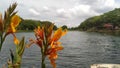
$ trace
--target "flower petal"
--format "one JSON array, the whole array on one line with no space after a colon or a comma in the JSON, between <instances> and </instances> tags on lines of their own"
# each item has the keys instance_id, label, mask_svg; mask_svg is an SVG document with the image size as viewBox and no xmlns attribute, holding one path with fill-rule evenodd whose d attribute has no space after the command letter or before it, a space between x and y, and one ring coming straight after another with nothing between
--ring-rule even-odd
<instances>
[{"instance_id":1,"label":"flower petal","mask_svg":"<svg viewBox=\"0 0 120 68\"><path fill-rule=\"evenodd\" d=\"M57 48L56 46L56 51L63 50L63 47L62 46L58 46Z\"/></svg>"},{"instance_id":2,"label":"flower petal","mask_svg":"<svg viewBox=\"0 0 120 68\"><path fill-rule=\"evenodd\" d=\"M13 23L13 26L16 27L18 26L21 20L19 16L15 15L14 15L11 20L11 23Z\"/></svg>"},{"instance_id":3,"label":"flower petal","mask_svg":"<svg viewBox=\"0 0 120 68\"><path fill-rule=\"evenodd\" d=\"M67 33L67 29L66 29L62 32L62 36L63 36Z\"/></svg>"},{"instance_id":4,"label":"flower petal","mask_svg":"<svg viewBox=\"0 0 120 68\"><path fill-rule=\"evenodd\" d=\"M19 44L19 40L15 37L14 38L14 42L17 46Z\"/></svg>"},{"instance_id":5,"label":"flower petal","mask_svg":"<svg viewBox=\"0 0 120 68\"><path fill-rule=\"evenodd\" d=\"M19 24L21 20L19 17L20 16L14 15L11 20L11 22L7 30L7 34L16 32L16 29L15 29Z\"/></svg>"},{"instance_id":6,"label":"flower petal","mask_svg":"<svg viewBox=\"0 0 120 68\"><path fill-rule=\"evenodd\" d=\"M34 40L30 38L29 40L31 42L25 46L28 48L33 44L36 43L35 40Z\"/></svg>"},{"instance_id":7,"label":"flower petal","mask_svg":"<svg viewBox=\"0 0 120 68\"><path fill-rule=\"evenodd\" d=\"M67 33L67 29L66 28L63 32L62 28L58 28L60 29L56 30L53 36L52 41L56 41L55 42L59 40L61 37L62 36L63 36Z\"/></svg>"},{"instance_id":8,"label":"flower petal","mask_svg":"<svg viewBox=\"0 0 120 68\"><path fill-rule=\"evenodd\" d=\"M50 59L51 65L54 67L52 68L56 68L56 66L55 59Z\"/></svg>"},{"instance_id":9,"label":"flower petal","mask_svg":"<svg viewBox=\"0 0 120 68\"><path fill-rule=\"evenodd\" d=\"M55 58L56 60L58 56L57 53L54 53L49 55L49 59L51 63L51 65L54 67L52 68L56 68Z\"/></svg>"},{"instance_id":10,"label":"flower petal","mask_svg":"<svg viewBox=\"0 0 120 68\"><path fill-rule=\"evenodd\" d=\"M40 39L39 38L36 42L36 44L40 47L42 47L42 40Z\"/></svg>"},{"instance_id":11,"label":"flower petal","mask_svg":"<svg viewBox=\"0 0 120 68\"><path fill-rule=\"evenodd\" d=\"M58 41L62 35L62 28L58 28L60 29L56 30L53 36L52 41Z\"/></svg>"},{"instance_id":12,"label":"flower petal","mask_svg":"<svg viewBox=\"0 0 120 68\"><path fill-rule=\"evenodd\" d=\"M42 27L41 29L40 26L38 26L38 28L33 31L35 31L35 35L41 39L43 40L44 38L44 28Z\"/></svg>"}]
</instances>

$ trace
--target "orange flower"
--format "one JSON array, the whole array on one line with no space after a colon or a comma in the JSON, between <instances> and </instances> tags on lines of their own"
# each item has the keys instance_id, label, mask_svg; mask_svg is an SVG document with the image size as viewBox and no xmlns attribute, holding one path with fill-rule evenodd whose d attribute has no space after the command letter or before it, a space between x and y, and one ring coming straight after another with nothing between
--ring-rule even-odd
<instances>
[{"instance_id":1,"label":"orange flower","mask_svg":"<svg viewBox=\"0 0 120 68\"><path fill-rule=\"evenodd\" d=\"M44 28L42 26L42 29L39 25L38 28L37 28L34 30L36 38L36 40L31 39L29 40L30 42L27 46L28 49L32 44L36 43L34 44L36 44L40 47L42 47L42 42L44 39Z\"/></svg>"},{"instance_id":2,"label":"orange flower","mask_svg":"<svg viewBox=\"0 0 120 68\"><path fill-rule=\"evenodd\" d=\"M63 47L59 45L61 43L59 42L55 43L53 42L52 41L51 46L47 51L47 54L51 63L53 66L53 68L56 68L56 64L55 61L58 57L57 53L58 51L63 49Z\"/></svg>"},{"instance_id":3,"label":"orange flower","mask_svg":"<svg viewBox=\"0 0 120 68\"><path fill-rule=\"evenodd\" d=\"M50 61L53 67L54 68L56 68L56 64L55 61L58 57L57 52L63 49L63 47L59 45L62 43L58 42L58 41L61 37L62 36L66 34L67 30L64 30L63 32L62 28L60 28L56 31L55 32L50 42L51 42L50 48L47 50L47 54Z\"/></svg>"},{"instance_id":4,"label":"orange flower","mask_svg":"<svg viewBox=\"0 0 120 68\"><path fill-rule=\"evenodd\" d=\"M12 33L16 32L16 29L15 29L19 24L21 20L19 17L20 16L14 15L11 20L10 26L8 28L7 33Z\"/></svg>"},{"instance_id":5,"label":"orange flower","mask_svg":"<svg viewBox=\"0 0 120 68\"><path fill-rule=\"evenodd\" d=\"M62 28L60 28L56 31L55 32L52 38L52 41L56 42L57 41L61 38L61 36L65 35L67 31L67 30L62 31Z\"/></svg>"},{"instance_id":6,"label":"orange flower","mask_svg":"<svg viewBox=\"0 0 120 68\"><path fill-rule=\"evenodd\" d=\"M62 36L66 34L67 30L64 30L63 32L62 28L60 28L56 31L55 32L52 36L52 33L54 25L52 23L50 26L46 26L48 25L44 26L44 29L42 26L42 28L38 26L39 27L34 30L35 32L36 40L31 39L30 43L31 42L27 47L31 47L29 46L34 43L36 44L41 48L42 58L43 61L41 63L42 65L40 66L44 67L45 66L44 61L46 56L47 58L47 55L49 59L51 63L51 65L54 67L52 68L56 68L56 64L55 61L58 57L57 52L63 49L64 48L60 45L61 43L57 41L62 37L60 36Z\"/></svg>"},{"instance_id":7,"label":"orange flower","mask_svg":"<svg viewBox=\"0 0 120 68\"><path fill-rule=\"evenodd\" d=\"M44 28L42 27L41 29L40 26L38 26L38 28L33 31L35 31L35 35L36 37L41 39L42 41L44 38Z\"/></svg>"},{"instance_id":8,"label":"orange flower","mask_svg":"<svg viewBox=\"0 0 120 68\"><path fill-rule=\"evenodd\" d=\"M42 29L39 25L38 28L33 31L35 31L36 41L35 43L40 47L42 47L42 42L44 39L44 28L42 26Z\"/></svg>"},{"instance_id":9,"label":"orange flower","mask_svg":"<svg viewBox=\"0 0 120 68\"><path fill-rule=\"evenodd\" d=\"M35 40L31 39L29 41L31 42L25 47L29 48L32 44L35 44L33 43L37 44L41 49L42 45L42 40L40 39Z\"/></svg>"},{"instance_id":10,"label":"orange flower","mask_svg":"<svg viewBox=\"0 0 120 68\"><path fill-rule=\"evenodd\" d=\"M40 47L42 47L42 40L41 39L37 39L36 44Z\"/></svg>"}]
</instances>

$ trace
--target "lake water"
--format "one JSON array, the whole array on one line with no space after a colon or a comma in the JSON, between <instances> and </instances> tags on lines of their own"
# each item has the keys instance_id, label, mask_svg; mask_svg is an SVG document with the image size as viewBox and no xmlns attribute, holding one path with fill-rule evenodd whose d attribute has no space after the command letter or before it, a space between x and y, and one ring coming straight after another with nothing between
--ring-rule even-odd
<instances>
[{"instance_id":1,"label":"lake water","mask_svg":"<svg viewBox=\"0 0 120 68\"><path fill-rule=\"evenodd\" d=\"M61 38L62 45L64 46L64 50L60 51L58 55L59 55L58 59L56 60L57 66L57 68L90 68L90 65L96 63L113 63L120 64L120 37L118 36L114 36L102 34L96 33L85 32L73 31L69 31L65 36ZM38 46L34 45L27 49L25 51L23 57L22 64L22 68L32 68L32 67L36 68L40 68L40 50ZM0 54L0 68L2 68L2 65L5 64L6 64L6 62L10 56L9 53L10 53L9 49L14 49L15 45L14 45L12 40L13 40L11 35L9 35L6 40L6 44L5 42L4 45ZM22 38L20 37L25 36L26 40L27 43L28 41L28 39L32 37L33 39L34 37L34 33L29 33L29 32L27 33L16 33L17 37ZM52 68L52 66L50 64L48 59L46 59L47 68Z\"/></svg>"}]
</instances>

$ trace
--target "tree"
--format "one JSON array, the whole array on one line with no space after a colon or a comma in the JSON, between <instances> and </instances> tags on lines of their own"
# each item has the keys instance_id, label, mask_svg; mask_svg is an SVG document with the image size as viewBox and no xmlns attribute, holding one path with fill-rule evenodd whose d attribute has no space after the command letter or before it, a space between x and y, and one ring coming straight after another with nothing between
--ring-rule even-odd
<instances>
[{"instance_id":1,"label":"tree","mask_svg":"<svg viewBox=\"0 0 120 68\"><path fill-rule=\"evenodd\" d=\"M67 29L68 28L65 24L64 26L63 24L62 29Z\"/></svg>"},{"instance_id":2,"label":"tree","mask_svg":"<svg viewBox=\"0 0 120 68\"><path fill-rule=\"evenodd\" d=\"M20 30L34 30L34 29L38 27L36 26L41 26L41 27L46 25L49 26L53 23L49 21L42 21L29 19L22 19L22 20L18 28ZM55 29L56 31L57 27L55 24L53 29Z\"/></svg>"}]
</instances>

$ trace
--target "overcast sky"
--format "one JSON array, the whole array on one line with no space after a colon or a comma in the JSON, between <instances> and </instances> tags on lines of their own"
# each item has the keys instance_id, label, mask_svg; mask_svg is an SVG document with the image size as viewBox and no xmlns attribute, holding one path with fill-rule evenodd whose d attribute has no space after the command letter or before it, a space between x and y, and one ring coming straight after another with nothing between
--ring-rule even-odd
<instances>
[{"instance_id":1,"label":"overcast sky","mask_svg":"<svg viewBox=\"0 0 120 68\"><path fill-rule=\"evenodd\" d=\"M116 8L120 8L120 0L0 0L0 12L3 13L5 9L7 9L9 5L15 2L19 3L18 4L16 11L17 9L18 11L18 16L19 14L22 18L29 19L43 20L47 20L56 23L54 24L58 26L67 25L69 27L73 27L78 26L81 22L90 17L93 16L99 15L105 12L107 12Z\"/></svg>"}]
</instances>

